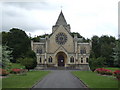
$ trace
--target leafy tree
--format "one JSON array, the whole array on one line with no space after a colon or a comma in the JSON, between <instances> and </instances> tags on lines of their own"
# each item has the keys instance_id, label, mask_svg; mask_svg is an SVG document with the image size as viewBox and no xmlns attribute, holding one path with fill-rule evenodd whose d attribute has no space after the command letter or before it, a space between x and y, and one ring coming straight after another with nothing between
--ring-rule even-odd
<instances>
[{"instance_id":1,"label":"leafy tree","mask_svg":"<svg viewBox=\"0 0 120 90\"><path fill-rule=\"evenodd\" d=\"M33 62L32 66L33 68L36 67L37 63L37 58L35 52L31 50L30 50L26 53L26 57L32 58L33 60Z\"/></svg>"},{"instance_id":2,"label":"leafy tree","mask_svg":"<svg viewBox=\"0 0 120 90\"><path fill-rule=\"evenodd\" d=\"M92 39L92 52L94 52L95 59L96 58L100 57L100 50L99 37L97 36L93 36Z\"/></svg>"},{"instance_id":3,"label":"leafy tree","mask_svg":"<svg viewBox=\"0 0 120 90\"><path fill-rule=\"evenodd\" d=\"M101 47L101 57L105 57L106 58L106 62L108 66L113 66L113 59L111 57L112 51L112 47L110 45L106 44L102 44Z\"/></svg>"},{"instance_id":4,"label":"leafy tree","mask_svg":"<svg viewBox=\"0 0 120 90\"><path fill-rule=\"evenodd\" d=\"M72 32L70 33L72 37L74 37L74 33L75 35L76 33L78 38L82 38L83 40L81 41L85 42L89 42L91 40L87 38L86 40L82 35L81 37L80 33L76 32Z\"/></svg>"},{"instance_id":5,"label":"leafy tree","mask_svg":"<svg viewBox=\"0 0 120 90\"><path fill-rule=\"evenodd\" d=\"M0 45L2 45L2 32L0 32Z\"/></svg>"},{"instance_id":6,"label":"leafy tree","mask_svg":"<svg viewBox=\"0 0 120 90\"><path fill-rule=\"evenodd\" d=\"M8 32L4 32L3 30L2 35L2 45L6 45L8 42L9 37Z\"/></svg>"},{"instance_id":7,"label":"leafy tree","mask_svg":"<svg viewBox=\"0 0 120 90\"><path fill-rule=\"evenodd\" d=\"M82 38L82 36L77 32L72 32L69 34L73 35L71 36L74 37L74 33L75 35L76 33L78 38Z\"/></svg>"},{"instance_id":8,"label":"leafy tree","mask_svg":"<svg viewBox=\"0 0 120 90\"><path fill-rule=\"evenodd\" d=\"M90 42L90 39L86 38L88 39L83 38L83 42Z\"/></svg>"},{"instance_id":9,"label":"leafy tree","mask_svg":"<svg viewBox=\"0 0 120 90\"><path fill-rule=\"evenodd\" d=\"M107 60L103 57L98 57L100 58L90 58L89 63L90 68L93 72L96 68L100 68L105 66L105 60Z\"/></svg>"},{"instance_id":10,"label":"leafy tree","mask_svg":"<svg viewBox=\"0 0 120 90\"><path fill-rule=\"evenodd\" d=\"M10 63L10 60L12 59L11 52L12 54L12 50L9 50L11 49L7 46L2 46L2 64L4 68L7 68L9 63Z\"/></svg>"},{"instance_id":11,"label":"leafy tree","mask_svg":"<svg viewBox=\"0 0 120 90\"><path fill-rule=\"evenodd\" d=\"M36 54L32 51L28 51L26 55L26 57L21 58L17 59L17 63L19 63L25 66L27 70L28 69L29 70L30 69L34 69L36 67L37 63L36 59L37 61Z\"/></svg>"},{"instance_id":12,"label":"leafy tree","mask_svg":"<svg viewBox=\"0 0 120 90\"><path fill-rule=\"evenodd\" d=\"M100 54L101 56L106 58L106 62L108 66L114 66L114 60L112 56L113 50L113 49L115 46L115 38L111 36L110 37L106 35L102 36L101 35L99 42L100 42L101 50Z\"/></svg>"},{"instance_id":13,"label":"leafy tree","mask_svg":"<svg viewBox=\"0 0 120 90\"><path fill-rule=\"evenodd\" d=\"M33 58L26 57L24 58L19 58L20 63L25 66L26 70L27 68L29 72L30 69L34 69L35 65L34 64L35 62Z\"/></svg>"},{"instance_id":14,"label":"leafy tree","mask_svg":"<svg viewBox=\"0 0 120 90\"><path fill-rule=\"evenodd\" d=\"M2 45L0 45L0 67L2 67Z\"/></svg>"},{"instance_id":15,"label":"leafy tree","mask_svg":"<svg viewBox=\"0 0 120 90\"><path fill-rule=\"evenodd\" d=\"M120 67L120 41L119 39L116 43L116 47L112 50L114 50L113 55L114 61L114 65Z\"/></svg>"},{"instance_id":16,"label":"leafy tree","mask_svg":"<svg viewBox=\"0 0 120 90\"><path fill-rule=\"evenodd\" d=\"M50 34L42 34L44 35L37 36L31 39L32 40L35 42L39 42L41 38L45 38L47 36L51 36L53 34L48 35Z\"/></svg>"},{"instance_id":17,"label":"leafy tree","mask_svg":"<svg viewBox=\"0 0 120 90\"><path fill-rule=\"evenodd\" d=\"M3 34L2 37L3 41L2 39L3 43L4 44L10 47L11 48L13 48L13 53L12 51L13 58L14 59L10 61L15 62L16 62L16 59L21 57L25 57L27 51L31 49L30 42L30 40L26 33L22 30L16 28L12 28L9 33L8 31L7 33L5 32L1 33Z\"/></svg>"},{"instance_id":18,"label":"leafy tree","mask_svg":"<svg viewBox=\"0 0 120 90\"><path fill-rule=\"evenodd\" d=\"M40 40L40 36L39 38L38 36L31 39L32 40L35 42L39 42Z\"/></svg>"},{"instance_id":19,"label":"leafy tree","mask_svg":"<svg viewBox=\"0 0 120 90\"><path fill-rule=\"evenodd\" d=\"M92 49L90 52L90 58L95 58L95 54Z\"/></svg>"},{"instance_id":20,"label":"leafy tree","mask_svg":"<svg viewBox=\"0 0 120 90\"><path fill-rule=\"evenodd\" d=\"M92 58L96 57L94 58L102 57L106 58L105 62L107 65L108 66L114 66L114 62L113 64L114 60L112 56L113 50L113 49L115 46L115 41L116 41L114 37L105 35L104 35L100 37L96 36L93 36L92 39L92 52L90 57Z\"/></svg>"}]
</instances>

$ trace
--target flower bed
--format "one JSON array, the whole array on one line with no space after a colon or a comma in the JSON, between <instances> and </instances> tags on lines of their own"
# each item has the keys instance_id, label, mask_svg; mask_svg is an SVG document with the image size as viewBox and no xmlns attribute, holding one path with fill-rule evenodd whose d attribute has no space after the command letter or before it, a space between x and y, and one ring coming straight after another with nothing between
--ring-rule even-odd
<instances>
[{"instance_id":1,"label":"flower bed","mask_svg":"<svg viewBox=\"0 0 120 90\"><path fill-rule=\"evenodd\" d=\"M9 73L8 74L7 70L0 68L0 76L7 76Z\"/></svg>"},{"instance_id":2,"label":"flower bed","mask_svg":"<svg viewBox=\"0 0 120 90\"><path fill-rule=\"evenodd\" d=\"M111 70L102 68L99 68L94 71L102 75L113 75L113 72Z\"/></svg>"},{"instance_id":3,"label":"flower bed","mask_svg":"<svg viewBox=\"0 0 120 90\"><path fill-rule=\"evenodd\" d=\"M27 72L27 70L25 69L20 69L14 68L16 69L12 69L10 73L15 74L22 74Z\"/></svg>"},{"instance_id":4,"label":"flower bed","mask_svg":"<svg viewBox=\"0 0 120 90\"><path fill-rule=\"evenodd\" d=\"M119 81L120 79L120 70L116 70L115 72L114 70L114 75Z\"/></svg>"},{"instance_id":5,"label":"flower bed","mask_svg":"<svg viewBox=\"0 0 120 90\"><path fill-rule=\"evenodd\" d=\"M98 73L98 74L105 75L114 75L119 81L120 79L120 70L117 70L113 72L111 70L102 68L99 68L94 71Z\"/></svg>"}]
</instances>

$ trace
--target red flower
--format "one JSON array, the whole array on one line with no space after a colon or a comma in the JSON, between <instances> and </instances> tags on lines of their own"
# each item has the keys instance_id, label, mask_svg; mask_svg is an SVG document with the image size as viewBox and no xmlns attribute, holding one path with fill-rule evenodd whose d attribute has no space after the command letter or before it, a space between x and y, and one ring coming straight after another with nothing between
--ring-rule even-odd
<instances>
[{"instance_id":1,"label":"red flower","mask_svg":"<svg viewBox=\"0 0 120 90\"><path fill-rule=\"evenodd\" d=\"M0 67L0 75L5 76L9 74L7 71L8 70L2 69Z\"/></svg>"},{"instance_id":2,"label":"red flower","mask_svg":"<svg viewBox=\"0 0 120 90\"><path fill-rule=\"evenodd\" d=\"M120 70L116 70L115 72L114 70L114 75L119 81L120 79Z\"/></svg>"},{"instance_id":3,"label":"red flower","mask_svg":"<svg viewBox=\"0 0 120 90\"><path fill-rule=\"evenodd\" d=\"M25 69L20 69L14 68L16 69L12 69L11 73L14 73L15 74L27 72L27 70Z\"/></svg>"},{"instance_id":4,"label":"red flower","mask_svg":"<svg viewBox=\"0 0 120 90\"><path fill-rule=\"evenodd\" d=\"M115 72L114 70L114 74L119 74L120 76L120 70L116 70Z\"/></svg>"},{"instance_id":5,"label":"red flower","mask_svg":"<svg viewBox=\"0 0 120 90\"><path fill-rule=\"evenodd\" d=\"M96 72L103 75L105 74L106 75L112 75L114 73L112 71L104 68L99 68L94 71Z\"/></svg>"},{"instance_id":6,"label":"red flower","mask_svg":"<svg viewBox=\"0 0 120 90\"><path fill-rule=\"evenodd\" d=\"M16 73L20 73L21 69L12 69L12 71Z\"/></svg>"}]
</instances>

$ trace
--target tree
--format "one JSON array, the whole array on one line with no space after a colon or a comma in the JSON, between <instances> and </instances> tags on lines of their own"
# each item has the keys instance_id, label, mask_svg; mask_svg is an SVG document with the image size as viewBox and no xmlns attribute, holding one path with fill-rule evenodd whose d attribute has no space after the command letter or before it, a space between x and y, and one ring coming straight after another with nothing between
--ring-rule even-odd
<instances>
[{"instance_id":1,"label":"tree","mask_svg":"<svg viewBox=\"0 0 120 90\"><path fill-rule=\"evenodd\" d=\"M0 45L0 67L2 67L2 45Z\"/></svg>"},{"instance_id":2,"label":"tree","mask_svg":"<svg viewBox=\"0 0 120 90\"><path fill-rule=\"evenodd\" d=\"M35 52L31 50L30 50L26 53L26 57L32 58L33 60L33 62L32 66L33 68L36 67L37 63L37 58Z\"/></svg>"},{"instance_id":3,"label":"tree","mask_svg":"<svg viewBox=\"0 0 120 90\"><path fill-rule=\"evenodd\" d=\"M35 65L34 64L35 62L33 58L26 57L24 58L19 58L20 63L25 66L26 70L27 68L29 72L30 69L34 69Z\"/></svg>"},{"instance_id":4,"label":"tree","mask_svg":"<svg viewBox=\"0 0 120 90\"><path fill-rule=\"evenodd\" d=\"M120 67L120 41L119 39L116 43L116 47L112 50L114 50L113 55L114 61L114 65Z\"/></svg>"},{"instance_id":5,"label":"tree","mask_svg":"<svg viewBox=\"0 0 120 90\"><path fill-rule=\"evenodd\" d=\"M76 33L78 38L82 38L82 37L78 32L72 32L70 33L72 37L74 37L74 33L75 35Z\"/></svg>"},{"instance_id":6,"label":"tree","mask_svg":"<svg viewBox=\"0 0 120 90\"><path fill-rule=\"evenodd\" d=\"M90 58L95 58L102 57L106 58L105 62L107 66L114 66L114 62L113 64L114 60L112 56L114 46L115 48L115 43L116 39L115 38L111 36L104 35L100 37L96 36L93 36L92 39L92 50L90 56Z\"/></svg>"},{"instance_id":7,"label":"tree","mask_svg":"<svg viewBox=\"0 0 120 90\"><path fill-rule=\"evenodd\" d=\"M2 45L6 45L8 42L9 37L7 36L9 36L8 33L9 32L4 32L3 30L2 35Z\"/></svg>"},{"instance_id":8,"label":"tree","mask_svg":"<svg viewBox=\"0 0 120 90\"><path fill-rule=\"evenodd\" d=\"M44 35L37 36L32 38L31 40L33 40L35 42L39 42L41 38L45 38L47 36L51 36L53 34L42 34Z\"/></svg>"},{"instance_id":9,"label":"tree","mask_svg":"<svg viewBox=\"0 0 120 90\"><path fill-rule=\"evenodd\" d=\"M90 58L89 63L90 68L93 72L96 68L100 68L105 66L105 60L107 60L103 57L98 57L100 58Z\"/></svg>"},{"instance_id":10,"label":"tree","mask_svg":"<svg viewBox=\"0 0 120 90\"><path fill-rule=\"evenodd\" d=\"M16 28L12 28L10 31L10 32L5 33L7 32L3 32L3 34L2 39L4 40L2 40L4 45L6 45L13 49L12 56L13 54L13 60L10 61L15 62L16 62L16 59L21 57L25 57L27 50L28 52L31 48L30 40L26 33L22 30Z\"/></svg>"},{"instance_id":11,"label":"tree","mask_svg":"<svg viewBox=\"0 0 120 90\"><path fill-rule=\"evenodd\" d=\"M101 56L106 58L106 62L107 66L114 66L114 60L112 56L113 50L113 49L115 46L115 41L116 41L114 37L110 36L110 37L106 35L102 35L104 36L101 36L99 40L101 49L100 54Z\"/></svg>"},{"instance_id":12,"label":"tree","mask_svg":"<svg viewBox=\"0 0 120 90\"><path fill-rule=\"evenodd\" d=\"M99 42L99 37L97 36L93 36L92 39L92 50L94 53L95 58L101 57L100 56L100 48L101 50Z\"/></svg>"},{"instance_id":13,"label":"tree","mask_svg":"<svg viewBox=\"0 0 120 90\"><path fill-rule=\"evenodd\" d=\"M11 52L12 54L12 50L9 50L11 49L7 46L2 46L2 64L4 68L7 68L9 63L10 63L10 60L12 59ZM1 47L1 46L0 45L0 47Z\"/></svg>"},{"instance_id":14,"label":"tree","mask_svg":"<svg viewBox=\"0 0 120 90\"><path fill-rule=\"evenodd\" d=\"M21 58L17 59L17 63L19 63L25 66L26 68L26 69L30 70L28 69L34 69L35 68L37 64L37 60L36 55L33 51L29 51L26 53L26 57Z\"/></svg>"}]
</instances>

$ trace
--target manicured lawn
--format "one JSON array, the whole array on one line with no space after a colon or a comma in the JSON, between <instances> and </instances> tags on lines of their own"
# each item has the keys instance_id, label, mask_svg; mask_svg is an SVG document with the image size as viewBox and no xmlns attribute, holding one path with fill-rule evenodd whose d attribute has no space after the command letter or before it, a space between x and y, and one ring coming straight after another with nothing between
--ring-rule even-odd
<instances>
[{"instance_id":1,"label":"manicured lawn","mask_svg":"<svg viewBox=\"0 0 120 90\"><path fill-rule=\"evenodd\" d=\"M2 83L2 87L5 88L31 88L36 82L40 80L46 75L50 72L48 71L30 71L26 73L28 74L26 75L12 75L7 78L3 78Z\"/></svg>"},{"instance_id":2,"label":"manicured lawn","mask_svg":"<svg viewBox=\"0 0 120 90\"><path fill-rule=\"evenodd\" d=\"M113 71L118 70L120 70L120 68L112 67L105 67L105 69L108 69Z\"/></svg>"},{"instance_id":3,"label":"manicured lawn","mask_svg":"<svg viewBox=\"0 0 120 90\"><path fill-rule=\"evenodd\" d=\"M102 76L97 74L97 73L89 71L73 71L72 73L79 78L81 79L79 80L81 80L90 88L118 88L118 81L116 80L117 79L111 76Z\"/></svg>"}]
</instances>

